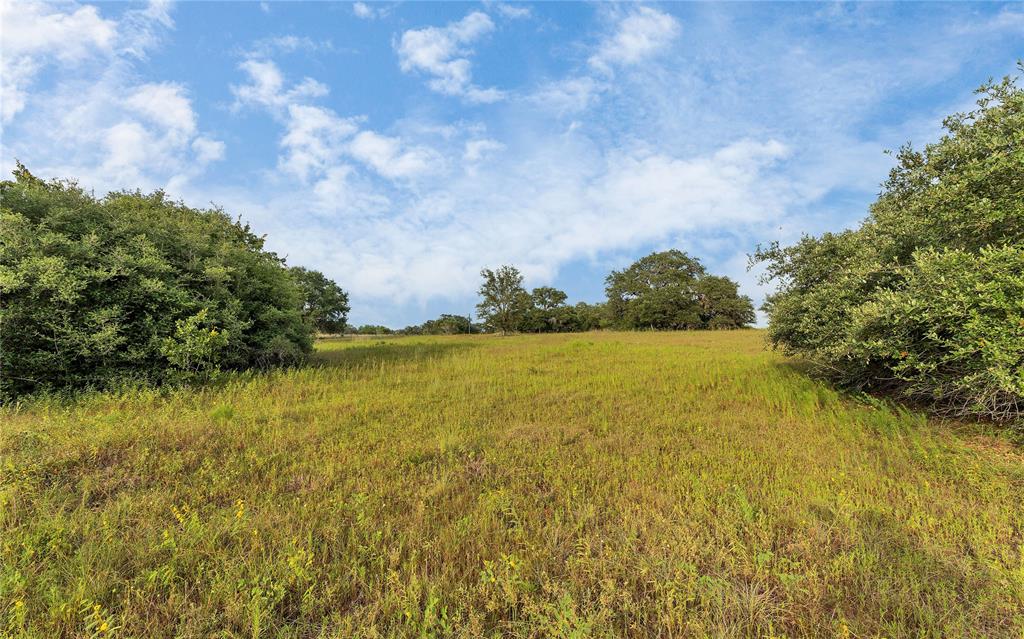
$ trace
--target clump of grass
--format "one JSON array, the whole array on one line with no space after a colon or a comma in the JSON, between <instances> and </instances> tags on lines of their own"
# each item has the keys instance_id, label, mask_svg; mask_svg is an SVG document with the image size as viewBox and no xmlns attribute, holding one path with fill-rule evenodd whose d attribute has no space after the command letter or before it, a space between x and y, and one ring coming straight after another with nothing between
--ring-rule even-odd
<instances>
[{"instance_id":1,"label":"clump of grass","mask_svg":"<svg viewBox=\"0 0 1024 639\"><path fill-rule=\"evenodd\" d=\"M209 415L212 420L216 422L223 422L231 420L234 416L234 410L232 406L227 404L222 404L217 406L212 410L210 411Z\"/></svg>"},{"instance_id":2,"label":"clump of grass","mask_svg":"<svg viewBox=\"0 0 1024 639\"><path fill-rule=\"evenodd\" d=\"M208 390L90 396L71 404L52 402L6 412L0 428L0 637L630 637L680 636L1019 637L1024 633L1023 454L1001 436L936 422L902 409L853 402L805 376L763 347L760 331L725 333L615 334L406 338L377 343L337 341L323 343L312 368L233 377Z\"/></svg>"}]
</instances>

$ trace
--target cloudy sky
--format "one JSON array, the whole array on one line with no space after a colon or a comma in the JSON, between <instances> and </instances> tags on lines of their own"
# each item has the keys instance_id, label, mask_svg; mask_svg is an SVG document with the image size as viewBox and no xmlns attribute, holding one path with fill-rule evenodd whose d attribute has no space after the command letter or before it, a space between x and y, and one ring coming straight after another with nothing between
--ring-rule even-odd
<instances>
[{"instance_id":1,"label":"cloudy sky","mask_svg":"<svg viewBox=\"0 0 1024 639\"><path fill-rule=\"evenodd\" d=\"M289 263L321 269L352 294L352 322L404 326L447 312L470 313L481 268L514 263L532 286L551 284L567 290L571 302L601 300L604 275L653 250L680 247L736 280L758 301L764 292L746 269L746 256L758 243L851 226L863 217L892 161L882 151L937 139L944 115L972 106L972 90L988 78L1011 74L1024 52L1024 4L887 4L239 3L122 4L12 3L2 2L2 132L0 167L8 174L16 157L41 177L73 177L99 193L121 188L162 189L194 206L216 205L250 222Z\"/></svg>"}]
</instances>

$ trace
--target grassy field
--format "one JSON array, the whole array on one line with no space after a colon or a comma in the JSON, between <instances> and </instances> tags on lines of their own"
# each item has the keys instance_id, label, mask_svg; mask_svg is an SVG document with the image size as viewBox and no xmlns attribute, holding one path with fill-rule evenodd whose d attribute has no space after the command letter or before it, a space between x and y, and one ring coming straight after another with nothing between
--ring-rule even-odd
<instances>
[{"instance_id":1,"label":"grassy field","mask_svg":"<svg viewBox=\"0 0 1024 639\"><path fill-rule=\"evenodd\" d=\"M316 367L238 378L206 391L82 399L73 405L36 405L0 415L0 632L13 637L739 637L1024 637L1024 451L998 435L845 399L764 349L760 331L726 333L600 334L334 341L321 344Z\"/></svg>"}]
</instances>

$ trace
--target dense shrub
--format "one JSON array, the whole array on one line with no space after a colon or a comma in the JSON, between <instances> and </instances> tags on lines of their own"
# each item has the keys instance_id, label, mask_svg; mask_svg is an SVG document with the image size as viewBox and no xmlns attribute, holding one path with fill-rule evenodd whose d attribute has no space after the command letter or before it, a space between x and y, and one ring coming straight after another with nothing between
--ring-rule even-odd
<instances>
[{"instance_id":1,"label":"dense shrub","mask_svg":"<svg viewBox=\"0 0 1024 639\"><path fill-rule=\"evenodd\" d=\"M219 210L195 210L167 199L163 193L116 192L99 199L69 181L42 181L20 166L13 181L0 181L0 296L0 396L7 399L29 392L60 389L107 388L127 382L160 382L170 378L201 376L219 368L240 368L297 362L312 348L311 329L302 319L300 291L278 256L263 249L263 239Z\"/></svg>"},{"instance_id":2,"label":"dense shrub","mask_svg":"<svg viewBox=\"0 0 1024 639\"><path fill-rule=\"evenodd\" d=\"M977 110L946 119L947 135L921 152L903 148L878 200L859 230L806 238L790 248L773 245L758 251L755 260L767 262L767 279L779 282L779 290L767 300L770 340L787 352L804 356L824 373L841 384L864 390L890 391L950 414L984 416L1002 420L1020 420L1024 401L1024 147L1024 93L1010 78L981 87Z\"/></svg>"}]
</instances>

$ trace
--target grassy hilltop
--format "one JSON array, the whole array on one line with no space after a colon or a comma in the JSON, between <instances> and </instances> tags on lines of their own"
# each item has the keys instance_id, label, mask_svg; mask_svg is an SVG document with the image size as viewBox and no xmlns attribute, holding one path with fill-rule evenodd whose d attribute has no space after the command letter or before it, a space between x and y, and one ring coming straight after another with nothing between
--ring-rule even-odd
<instances>
[{"instance_id":1,"label":"grassy hilltop","mask_svg":"<svg viewBox=\"0 0 1024 639\"><path fill-rule=\"evenodd\" d=\"M237 378L218 388L162 396L154 391L131 397L94 396L69 405L33 405L0 417L0 636L53 637L733 637L1022 637L1024 629L1024 453L1004 438L907 412L855 403L802 374L764 346L761 331L694 333L601 333L511 337L479 336L321 342L316 367Z\"/></svg>"}]
</instances>

